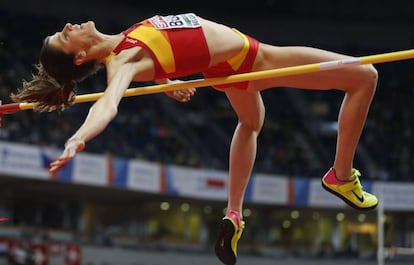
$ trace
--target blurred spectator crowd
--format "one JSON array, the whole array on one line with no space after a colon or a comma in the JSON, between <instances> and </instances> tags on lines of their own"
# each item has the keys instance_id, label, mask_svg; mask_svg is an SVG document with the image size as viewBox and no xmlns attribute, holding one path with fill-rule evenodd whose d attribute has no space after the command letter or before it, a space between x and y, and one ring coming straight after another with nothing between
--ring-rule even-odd
<instances>
[{"instance_id":1,"label":"blurred spectator crowd","mask_svg":"<svg viewBox=\"0 0 414 265\"><path fill-rule=\"evenodd\" d=\"M189 103L178 103L162 94L157 94L126 98L121 103L118 116L102 134L88 143L85 151L122 157L136 158L188 166L227 169L229 144L237 121L224 94L211 88L200 88ZM266 121L260 137L255 171L262 173L317 177L321 177L333 162L336 137L335 124L343 94L338 91L307 91L282 88L262 92L267 112ZM356 157L355 166L363 171L364 179L410 181L414 175L413 136L414 116L411 101L414 95L414 76L412 60L376 65L380 75L378 87ZM50 17L24 14L12 14L0 9L0 97L4 104L10 103L8 95L19 88L23 79L30 79L44 37L58 31L66 21ZM43 113L25 111L3 116L3 126L0 130L0 140L62 148L65 142L85 119L90 103L78 104L63 112ZM100 92L105 88L104 70L79 84L78 94ZM341 52L359 56L381 52L373 47L369 50L343 47ZM132 87L153 85L150 83L136 83ZM198 75L186 78L200 78ZM111 24L114 29L118 26Z\"/></svg>"}]
</instances>

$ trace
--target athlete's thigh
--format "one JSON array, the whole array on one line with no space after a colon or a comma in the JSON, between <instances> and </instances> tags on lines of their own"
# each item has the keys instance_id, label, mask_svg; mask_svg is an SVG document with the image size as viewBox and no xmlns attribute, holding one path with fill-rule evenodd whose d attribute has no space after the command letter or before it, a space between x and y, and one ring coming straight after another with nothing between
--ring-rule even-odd
<instances>
[{"instance_id":1,"label":"athlete's thigh","mask_svg":"<svg viewBox=\"0 0 414 265\"><path fill-rule=\"evenodd\" d=\"M366 80L367 75L371 74L374 78L373 66L369 65L360 65L325 71L320 71L312 73L285 76L267 79L252 81L250 83L249 89L256 90L273 87L291 87L309 89L330 89L334 88L341 89L347 89L358 86L362 80ZM293 66L303 65L350 58L350 56L310 47L295 46L283 47L277 47L264 44L260 46L260 51L254 65L254 71L282 68Z\"/></svg>"}]
</instances>

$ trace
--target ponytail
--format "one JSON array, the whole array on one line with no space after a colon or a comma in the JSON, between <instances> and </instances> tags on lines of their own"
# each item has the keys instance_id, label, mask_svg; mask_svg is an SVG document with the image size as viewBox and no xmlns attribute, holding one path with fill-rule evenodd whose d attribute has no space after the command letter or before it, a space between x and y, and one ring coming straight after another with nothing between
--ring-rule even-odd
<instances>
[{"instance_id":1,"label":"ponytail","mask_svg":"<svg viewBox=\"0 0 414 265\"><path fill-rule=\"evenodd\" d=\"M56 110L63 111L73 104L76 96L76 82L72 81L69 81L62 85L53 78L48 75L44 70L41 64L37 64L36 67L38 71L36 75L32 75L32 80L30 81L23 80L23 87L16 93L11 93L10 98L15 102L21 102L34 103L34 111L43 112L50 112Z\"/></svg>"}]
</instances>

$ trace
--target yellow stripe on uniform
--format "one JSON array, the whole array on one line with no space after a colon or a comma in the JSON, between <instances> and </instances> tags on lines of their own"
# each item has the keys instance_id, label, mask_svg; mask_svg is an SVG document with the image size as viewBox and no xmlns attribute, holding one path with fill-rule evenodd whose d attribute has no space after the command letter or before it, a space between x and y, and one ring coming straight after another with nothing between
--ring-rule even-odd
<instances>
[{"instance_id":1,"label":"yellow stripe on uniform","mask_svg":"<svg viewBox=\"0 0 414 265\"><path fill-rule=\"evenodd\" d=\"M227 61L234 71L236 71L239 69L245 58L246 57L250 47L249 41L247 37L236 29L232 29L242 37L244 41L244 45L242 50L235 56L231 58L228 60Z\"/></svg>"},{"instance_id":2,"label":"yellow stripe on uniform","mask_svg":"<svg viewBox=\"0 0 414 265\"><path fill-rule=\"evenodd\" d=\"M112 51L105 59L105 64L108 64L116 54Z\"/></svg>"},{"instance_id":3,"label":"yellow stripe on uniform","mask_svg":"<svg viewBox=\"0 0 414 265\"><path fill-rule=\"evenodd\" d=\"M170 73L175 71L175 62L172 49L168 40L166 36L160 31L152 27L141 26L128 34L129 37L140 40L144 43L152 50L160 64L166 73Z\"/></svg>"}]
</instances>

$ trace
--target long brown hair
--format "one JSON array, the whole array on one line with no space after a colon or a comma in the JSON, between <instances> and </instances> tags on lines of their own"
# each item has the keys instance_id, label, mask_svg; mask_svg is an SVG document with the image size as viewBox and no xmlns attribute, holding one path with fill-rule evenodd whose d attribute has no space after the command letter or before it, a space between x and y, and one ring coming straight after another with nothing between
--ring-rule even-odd
<instances>
[{"instance_id":1,"label":"long brown hair","mask_svg":"<svg viewBox=\"0 0 414 265\"><path fill-rule=\"evenodd\" d=\"M32 80L29 81L23 80L22 84L22 88L18 89L18 93L11 93L10 98L15 102L20 102L35 103L34 110L39 112L59 110L64 110L74 103L76 92L76 84L96 72L103 66L95 61L90 61L80 65L74 65L74 54L68 54L59 49L49 45L49 37L47 37L43 43L39 57L39 63L35 65L37 73L32 75Z\"/></svg>"}]
</instances>

